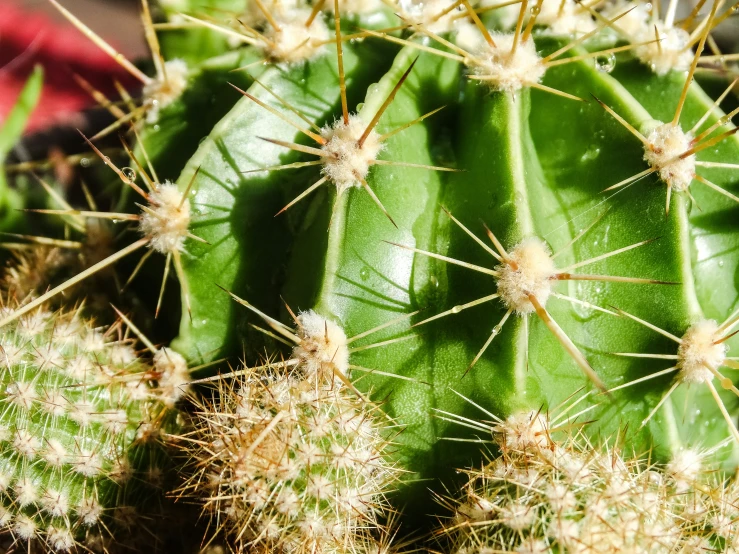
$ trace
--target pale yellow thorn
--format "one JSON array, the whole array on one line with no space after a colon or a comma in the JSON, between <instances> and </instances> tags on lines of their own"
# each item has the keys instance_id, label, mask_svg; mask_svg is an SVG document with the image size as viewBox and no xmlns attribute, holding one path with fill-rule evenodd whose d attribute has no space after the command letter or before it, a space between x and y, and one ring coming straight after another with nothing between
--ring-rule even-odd
<instances>
[{"instance_id":1,"label":"pale yellow thorn","mask_svg":"<svg viewBox=\"0 0 739 554\"><path fill-rule=\"evenodd\" d=\"M585 34L556 51L550 54L541 60L541 63L545 64L565 53L571 49L578 46L593 36L601 31L606 27L611 25L629 13L634 9L633 7L615 17L609 20L605 19L591 31Z\"/></svg>"},{"instance_id":2,"label":"pale yellow thorn","mask_svg":"<svg viewBox=\"0 0 739 554\"><path fill-rule=\"evenodd\" d=\"M606 210L596 218L582 230L572 239L551 256L551 260L556 258L572 246L594 227L594 226L602 220L608 212L608 210Z\"/></svg>"},{"instance_id":3,"label":"pale yellow thorn","mask_svg":"<svg viewBox=\"0 0 739 554\"><path fill-rule=\"evenodd\" d=\"M368 345L353 348L349 350L350 354L366 350L378 348L390 345L396 343L411 340L418 338L416 335L406 335L408 336L399 337L382 341Z\"/></svg>"},{"instance_id":4,"label":"pale yellow thorn","mask_svg":"<svg viewBox=\"0 0 739 554\"><path fill-rule=\"evenodd\" d=\"M705 178L701 176L696 174L694 178L698 181L736 202L739 202L739 197L729 192L721 187L717 185Z\"/></svg>"},{"instance_id":5,"label":"pale yellow thorn","mask_svg":"<svg viewBox=\"0 0 739 554\"><path fill-rule=\"evenodd\" d=\"M35 244L49 246L53 246L70 249L80 249L84 246L83 242L57 239L39 236L35 236L4 232L0 232L0 235L9 236L23 239Z\"/></svg>"},{"instance_id":6,"label":"pale yellow thorn","mask_svg":"<svg viewBox=\"0 0 739 554\"><path fill-rule=\"evenodd\" d=\"M413 168L426 169L435 171L456 172L461 172L465 170L437 166L405 162L390 160L372 160L368 165L378 165Z\"/></svg>"},{"instance_id":7,"label":"pale yellow thorn","mask_svg":"<svg viewBox=\"0 0 739 554\"><path fill-rule=\"evenodd\" d=\"M375 32L370 30L365 31L368 35L376 37L405 46L407 46L445 58L451 59L460 63L465 63L467 58L447 52L418 43L402 39L389 35Z\"/></svg>"},{"instance_id":8,"label":"pale yellow thorn","mask_svg":"<svg viewBox=\"0 0 739 554\"><path fill-rule=\"evenodd\" d=\"M155 251L150 249L143 255L135 267L133 271L126 282L122 288L124 291L128 286L134 279L140 270L148 259Z\"/></svg>"},{"instance_id":9,"label":"pale yellow thorn","mask_svg":"<svg viewBox=\"0 0 739 554\"><path fill-rule=\"evenodd\" d=\"M65 210L43 209L26 209L25 212L37 213L49 215L77 215L92 218L133 221L138 221L141 217L135 214L110 212L102 212L82 210Z\"/></svg>"},{"instance_id":10,"label":"pale yellow thorn","mask_svg":"<svg viewBox=\"0 0 739 554\"><path fill-rule=\"evenodd\" d=\"M341 103L342 107L342 113L343 121L345 126L349 124L349 114L347 102L346 84L343 60L343 47L341 39L340 18L339 0L334 0L334 13L335 33L337 53L339 79Z\"/></svg>"},{"instance_id":11,"label":"pale yellow thorn","mask_svg":"<svg viewBox=\"0 0 739 554\"><path fill-rule=\"evenodd\" d=\"M149 107L148 105L141 105L143 106L136 107L132 110L103 129L91 137L90 140L96 140L105 137L125 124L137 119L145 114Z\"/></svg>"},{"instance_id":12,"label":"pale yellow thorn","mask_svg":"<svg viewBox=\"0 0 739 554\"><path fill-rule=\"evenodd\" d=\"M739 81L739 76L732 81L729 85L722 93L713 103L710 108L706 110L704 114L696 123L689 132L689 134L694 134L705 122L708 118L713 112L723 101L726 97L732 90Z\"/></svg>"},{"instance_id":13,"label":"pale yellow thorn","mask_svg":"<svg viewBox=\"0 0 739 554\"><path fill-rule=\"evenodd\" d=\"M383 135L378 135L378 142L383 142L387 140L387 139L416 124L435 114L447 106L441 106L397 128Z\"/></svg>"},{"instance_id":14,"label":"pale yellow thorn","mask_svg":"<svg viewBox=\"0 0 739 554\"><path fill-rule=\"evenodd\" d=\"M227 379L246 375L250 375L259 370L277 368L283 368L295 366L299 364L301 360L295 359L291 359L281 362L276 362L226 373L221 373L217 375L191 381L191 384L199 384Z\"/></svg>"},{"instance_id":15,"label":"pale yellow thorn","mask_svg":"<svg viewBox=\"0 0 739 554\"><path fill-rule=\"evenodd\" d=\"M528 0L522 0L514 33L514 37L512 46L508 56L511 60L516 52L519 42L521 38L521 34L523 23L528 5ZM539 5L541 2L539 0Z\"/></svg>"},{"instance_id":16,"label":"pale yellow thorn","mask_svg":"<svg viewBox=\"0 0 739 554\"><path fill-rule=\"evenodd\" d=\"M372 334L410 318L418 314L421 310L417 310L412 312L391 320L347 339L346 344L348 345L354 342Z\"/></svg>"},{"instance_id":17,"label":"pale yellow thorn","mask_svg":"<svg viewBox=\"0 0 739 554\"><path fill-rule=\"evenodd\" d=\"M678 367L671 367L666 369L629 382L613 388L609 389L608 393L609 392L613 392L624 389L643 382L660 377L678 370Z\"/></svg>"},{"instance_id":18,"label":"pale yellow thorn","mask_svg":"<svg viewBox=\"0 0 739 554\"><path fill-rule=\"evenodd\" d=\"M155 311L155 319L158 317L161 306L162 301L164 294L167 280L169 273L171 262L172 254L173 253L169 252L166 257L163 279L161 285L158 299Z\"/></svg>"},{"instance_id":19,"label":"pale yellow thorn","mask_svg":"<svg viewBox=\"0 0 739 554\"><path fill-rule=\"evenodd\" d=\"M185 302L185 306L189 316L190 321L192 324L192 311L191 306L189 284L187 276L184 271L180 251L175 249L173 252L173 261L176 275L180 284L181 291L181 295Z\"/></svg>"},{"instance_id":20,"label":"pale yellow thorn","mask_svg":"<svg viewBox=\"0 0 739 554\"><path fill-rule=\"evenodd\" d=\"M435 315L422 321L417 323L412 326L414 328L444 317L451 314L457 314L464 310L490 301L499 298L499 294L495 293L484 297L461 305L457 305L450 309Z\"/></svg>"},{"instance_id":21,"label":"pale yellow thorn","mask_svg":"<svg viewBox=\"0 0 739 554\"><path fill-rule=\"evenodd\" d=\"M365 179L361 178L360 182L362 186L367 192L371 198L384 214L396 229L399 228L395 222L380 200Z\"/></svg>"},{"instance_id":22,"label":"pale yellow thorn","mask_svg":"<svg viewBox=\"0 0 739 554\"><path fill-rule=\"evenodd\" d=\"M97 46L101 49L133 76L139 80L145 85L150 84L153 80L142 72L137 68L121 54L95 33L80 20L55 0L49 0L49 2L71 23L81 32Z\"/></svg>"},{"instance_id":23,"label":"pale yellow thorn","mask_svg":"<svg viewBox=\"0 0 739 554\"><path fill-rule=\"evenodd\" d=\"M738 444L739 442L739 431L736 426L732 418L728 412L715 387L711 381L706 381L705 384L709 389L716 403L732 433Z\"/></svg>"},{"instance_id":24,"label":"pale yellow thorn","mask_svg":"<svg viewBox=\"0 0 739 554\"><path fill-rule=\"evenodd\" d=\"M499 335L503 327L507 320L513 312L513 308L509 308L500 321L493 329L490 335L470 364L467 369L466 372L470 371L484 354L487 349L495 338L495 337Z\"/></svg>"},{"instance_id":25,"label":"pale yellow thorn","mask_svg":"<svg viewBox=\"0 0 739 554\"><path fill-rule=\"evenodd\" d=\"M586 308L591 309L605 313L611 315L619 315L614 312L591 303L553 291L551 294L556 298L575 304L580 305Z\"/></svg>"},{"instance_id":26,"label":"pale yellow thorn","mask_svg":"<svg viewBox=\"0 0 739 554\"><path fill-rule=\"evenodd\" d=\"M679 380L676 380L662 397L658 403L654 408L648 415L641 423L639 430L646 426L651 419L667 400L674 391L681 383Z\"/></svg>"},{"instance_id":27,"label":"pale yellow thorn","mask_svg":"<svg viewBox=\"0 0 739 554\"><path fill-rule=\"evenodd\" d=\"M316 131L319 132L321 131L320 127L303 114L296 108L289 103L276 93L269 87L256 78L252 79L263 88L271 95L279 101L285 108L289 110L297 116Z\"/></svg>"},{"instance_id":28,"label":"pale yellow thorn","mask_svg":"<svg viewBox=\"0 0 739 554\"><path fill-rule=\"evenodd\" d=\"M309 195L313 192L328 180L328 176L324 176L299 195L280 210L274 217L278 216L286 211L291 207Z\"/></svg>"},{"instance_id":29,"label":"pale yellow thorn","mask_svg":"<svg viewBox=\"0 0 739 554\"><path fill-rule=\"evenodd\" d=\"M630 353L616 352L612 354L614 355L623 357L640 358L656 359L673 360L677 360L678 356L674 354L654 354L634 353Z\"/></svg>"},{"instance_id":30,"label":"pale yellow thorn","mask_svg":"<svg viewBox=\"0 0 739 554\"><path fill-rule=\"evenodd\" d=\"M465 226L456 218L452 214L449 210L442 206L441 208L449 218L479 245L488 253L494 257L497 261L503 261L503 258L483 241L479 238Z\"/></svg>"},{"instance_id":31,"label":"pale yellow thorn","mask_svg":"<svg viewBox=\"0 0 739 554\"><path fill-rule=\"evenodd\" d=\"M158 76L163 82L167 82L166 70L159 42L153 26L153 22L150 11L148 0L141 0L142 6L142 21L144 28L145 37L149 47L156 70Z\"/></svg>"},{"instance_id":32,"label":"pale yellow thorn","mask_svg":"<svg viewBox=\"0 0 739 554\"><path fill-rule=\"evenodd\" d=\"M658 171L658 168L652 167L641 172L635 175L625 179L603 190L602 192L605 192L619 188L630 183L638 180Z\"/></svg>"},{"instance_id":33,"label":"pale yellow thorn","mask_svg":"<svg viewBox=\"0 0 739 554\"><path fill-rule=\"evenodd\" d=\"M149 241L147 237L130 245L116 253L95 264L64 283L54 288L27 304L19 308L1 320L0 321L0 327L4 326L44 303L58 294L117 261L122 258L147 245Z\"/></svg>"},{"instance_id":34,"label":"pale yellow thorn","mask_svg":"<svg viewBox=\"0 0 739 554\"><path fill-rule=\"evenodd\" d=\"M606 104L596 97L594 95L593 97L596 101L604 109L625 128L630 132L637 138L645 145L649 145L647 138L621 116Z\"/></svg>"},{"instance_id":35,"label":"pale yellow thorn","mask_svg":"<svg viewBox=\"0 0 739 554\"><path fill-rule=\"evenodd\" d=\"M31 172L32 175L41 185L50 197L61 206L64 210L73 210L72 206L55 190L51 186L38 176L35 172ZM84 219L79 217L70 217L70 224L79 232L84 233L86 230Z\"/></svg>"},{"instance_id":36,"label":"pale yellow thorn","mask_svg":"<svg viewBox=\"0 0 739 554\"><path fill-rule=\"evenodd\" d=\"M265 141L297 151L305 153L312 154L318 156L322 158L331 157L331 156L322 150L308 146L301 145L296 143L263 137L256 137Z\"/></svg>"},{"instance_id":37,"label":"pale yellow thorn","mask_svg":"<svg viewBox=\"0 0 739 554\"><path fill-rule=\"evenodd\" d=\"M705 46L706 39L710 31L710 24L714 17L719 4L718 1L714 1L712 8L707 20L706 30L701 37L690 67L672 122L672 126L674 127L678 125L682 111L694 74L702 53Z\"/></svg>"},{"instance_id":38,"label":"pale yellow thorn","mask_svg":"<svg viewBox=\"0 0 739 554\"><path fill-rule=\"evenodd\" d=\"M498 251L503 261L509 260L509 256L506 250L489 227L485 224L483 224L487 235L490 240Z\"/></svg>"},{"instance_id":39,"label":"pale yellow thorn","mask_svg":"<svg viewBox=\"0 0 739 554\"><path fill-rule=\"evenodd\" d=\"M531 87L537 89L565 98L581 102L585 102L585 100L579 97L542 84L540 83L535 83L531 85Z\"/></svg>"},{"instance_id":40,"label":"pale yellow thorn","mask_svg":"<svg viewBox=\"0 0 739 554\"><path fill-rule=\"evenodd\" d=\"M280 165L272 166L249 170L243 171L240 173L246 174L257 173L271 171L276 171L312 166L324 164L322 160L314 160L312 161L302 162L298 162Z\"/></svg>"},{"instance_id":41,"label":"pale yellow thorn","mask_svg":"<svg viewBox=\"0 0 739 554\"><path fill-rule=\"evenodd\" d=\"M195 24L208 28L224 35L234 37L247 43L253 46L260 46L260 41L256 40L252 37L231 29L203 20L191 16L180 12L179 16Z\"/></svg>"},{"instance_id":42,"label":"pale yellow thorn","mask_svg":"<svg viewBox=\"0 0 739 554\"><path fill-rule=\"evenodd\" d=\"M528 297L538 316L565 349L588 378L600 389L604 392L607 392L605 385L576 346L556 322L533 294L529 294Z\"/></svg>"},{"instance_id":43,"label":"pale yellow thorn","mask_svg":"<svg viewBox=\"0 0 739 554\"><path fill-rule=\"evenodd\" d=\"M287 326L258 309L247 301L242 299L224 288L219 286L223 290L228 294L238 303L246 307L260 317L276 331L296 344L301 344L301 339L290 330Z\"/></svg>"},{"instance_id":44,"label":"pale yellow thorn","mask_svg":"<svg viewBox=\"0 0 739 554\"><path fill-rule=\"evenodd\" d=\"M360 366L349 364L348 368L353 371L359 371L365 373L363 376L353 381L355 385L364 378L370 375L378 375L403 380L417 384L421 384L427 386L431 386L430 383L410 377L374 369L371 369Z\"/></svg>"},{"instance_id":45,"label":"pale yellow thorn","mask_svg":"<svg viewBox=\"0 0 739 554\"><path fill-rule=\"evenodd\" d=\"M140 147L148 167L151 176L154 182L161 183L153 165L143 142L140 138L137 130L135 126L132 126L133 131L136 138L136 142Z\"/></svg>"},{"instance_id":46,"label":"pale yellow thorn","mask_svg":"<svg viewBox=\"0 0 739 554\"><path fill-rule=\"evenodd\" d=\"M618 313L631 319L656 332L670 339L679 344L682 344L682 339L644 320L625 311L618 308L614 308L618 311Z\"/></svg>"},{"instance_id":47,"label":"pale yellow thorn","mask_svg":"<svg viewBox=\"0 0 739 554\"><path fill-rule=\"evenodd\" d=\"M476 271L482 273L493 276L499 276L496 271L483 267L457 260L452 258L427 251L392 242L384 241L394 246L437 259Z\"/></svg>"},{"instance_id":48,"label":"pale yellow thorn","mask_svg":"<svg viewBox=\"0 0 739 554\"><path fill-rule=\"evenodd\" d=\"M314 140L320 144L324 144L327 142L321 136L308 129L303 128L284 114L254 96L231 83L229 85L267 111L279 118L299 131Z\"/></svg>"},{"instance_id":49,"label":"pale yellow thorn","mask_svg":"<svg viewBox=\"0 0 739 554\"><path fill-rule=\"evenodd\" d=\"M732 118L739 113L739 108L735 108L730 112L724 115L719 119L712 125L707 129L693 139L693 143L698 143L700 142L718 128L731 122ZM730 134L735 131L733 129L727 132ZM724 135L728 135L725 132Z\"/></svg>"},{"instance_id":50,"label":"pale yellow thorn","mask_svg":"<svg viewBox=\"0 0 739 554\"><path fill-rule=\"evenodd\" d=\"M695 165L700 167L713 168L739 169L739 164L718 162L714 162L696 161Z\"/></svg>"},{"instance_id":51,"label":"pale yellow thorn","mask_svg":"<svg viewBox=\"0 0 739 554\"><path fill-rule=\"evenodd\" d=\"M473 20L478 29L481 33L488 45L494 48L497 47L493 39L488 30L470 4L469 0L463 0L463 4L466 6L467 12Z\"/></svg>"},{"instance_id":52,"label":"pale yellow thorn","mask_svg":"<svg viewBox=\"0 0 739 554\"><path fill-rule=\"evenodd\" d=\"M145 346L152 354L156 354L159 350L146 336L133 322L114 305L111 303L110 305L116 313L126 325L141 341Z\"/></svg>"},{"instance_id":53,"label":"pale yellow thorn","mask_svg":"<svg viewBox=\"0 0 739 554\"><path fill-rule=\"evenodd\" d=\"M573 270L608 258L642 246L654 241L655 239L650 239L641 241L601 255L578 262L560 270L563 273L568 272Z\"/></svg>"}]
</instances>

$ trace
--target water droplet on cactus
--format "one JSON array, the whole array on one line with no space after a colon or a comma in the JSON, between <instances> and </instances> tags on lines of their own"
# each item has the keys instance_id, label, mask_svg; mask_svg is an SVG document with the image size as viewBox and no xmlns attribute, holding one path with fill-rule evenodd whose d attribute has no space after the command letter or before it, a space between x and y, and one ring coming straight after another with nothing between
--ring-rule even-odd
<instances>
[{"instance_id":1,"label":"water droplet on cactus","mask_svg":"<svg viewBox=\"0 0 739 554\"><path fill-rule=\"evenodd\" d=\"M85 168L89 167L90 165L90 159L88 158L82 158L80 161L80 165Z\"/></svg>"},{"instance_id":2,"label":"water droplet on cactus","mask_svg":"<svg viewBox=\"0 0 739 554\"><path fill-rule=\"evenodd\" d=\"M137 175L137 174L135 170L130 167L124 167L120 170L126 178L127 179L132 182L136 181Z\"/></svg>"},{"instance_id":3,"label":"water droplet on cactus","mask_svg":"<svg viewBox=\"0 0 739 554\"><path fill-rule=\"evenodd\" d=\"M616 57L614 53L610 53L609 55L605 56L597 56L595 59L595 66L598 71L605 73L611 73L615 69L616 65Z\"/></svg>"}]
</instances>

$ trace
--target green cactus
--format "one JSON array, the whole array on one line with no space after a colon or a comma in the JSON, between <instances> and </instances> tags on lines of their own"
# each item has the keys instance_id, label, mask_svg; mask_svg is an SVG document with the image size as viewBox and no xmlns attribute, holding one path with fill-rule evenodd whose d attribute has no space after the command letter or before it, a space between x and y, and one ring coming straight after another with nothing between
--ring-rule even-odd
<instances>
[{"instance_id":1,"label":"green cactus","mask_svg":"<svg viewBox=\"0 0 739 554\"><path fill-rule=\"evenodd\" d=\"M100 548L117 535L116 545L124 542L131 529L146 525L171 463L159 435L177 429L176 412L170 409L188 379L182 372L183 358L167 348L159 351L150 365L140 360L120 326L103 331L77 312L49 312L39 308L2 329L3 362L2 377L2 440L0 480L2 484L2 527L20 541L36 541L54 551L67 551L76 548Z\"/></svg>"},{"instance_id":2,"label":"green cactus","mask_svg":"<svg viewBox=\"0 0 739 554\"><path fill-rule=\"evenodd\" d=\"M739 459L739 434L735 423L739 390L723 369L739 366L729 353L737 323L737 234L739 139L731 120L737 112L720 109L737 81L710 97L693 79L699 69L736 59L704 55L711 30L733 14L736 4L715 0L678 21L678 1L669 2L661 19L652 4L617 1L594 5L565 0L541 0L503 5L467 1L401 2L391 10L370 1L298 2L161 2L167 22L154 25L145 1L144 20L157 74L153 77L122 61L143 84L143 100L112 127L131 131L123 162L104 160L144 203L137 208L125 194L115 211L82 215L135 223L142 237L90 266L79 275L0 318L0 326L12 325L51 297L129 255L147 248L132 274L155 252L165 259L156 312L182 318L171 347L195 366L238 355L247 366L262 365L265 348L273 367L287 337L295 359L305 337L286 331L283 322L313 312L351 337L373 330L375 343L352 350L350 360L324 359L360 397L376 399L403 430L396 439L395 462L407 472L394 498L409 522L428 513L429 489L455 485L455 471L482 460L474 424L465 436L453 422L477 416L475 405L500 419L561 405L583 388L588 437L623 435L633 451L667 462L688 449L706 449L715 467L733 471ZM236 433L231 421L214 420L194 417L197 433ZM234 411L234 387L223 383L210 408ZM181 304L167 302L163 291L172 272L180 283ZM240 542L261 541L257 526L236 521ZM220 288L246 300L253 313L238 308ZM189 450L190 467L203 467L202 455ZM259 402L270 418L285 409ZM146 278L137 288L148 299L153 288ZM84 23L65 12L87 34ZM273 329L263 329L253 312Z\"/></svg>"}]
</instances>

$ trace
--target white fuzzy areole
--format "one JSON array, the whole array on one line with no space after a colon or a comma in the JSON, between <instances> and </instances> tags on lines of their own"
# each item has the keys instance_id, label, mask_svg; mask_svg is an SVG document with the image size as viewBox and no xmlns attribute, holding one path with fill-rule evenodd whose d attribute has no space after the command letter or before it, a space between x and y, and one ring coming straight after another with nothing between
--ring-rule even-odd
<instances>
[{"instance_id":1,"label":"white fuzzy areole","mask_svg":"<svg viewBox=\"0 0 739 554\"><path fill-rule=\"evenodd\" d=\"M655 29L651 25L651 15L647 3L640 2L636 3L624 0L617 0L609 3L603 8L602 15L609 20L619 17L618 21L614 25L634 42L636 37L641 35L651 27L653 34Z\"/></svg>"},{"instance_id":2,"label":"white fuzzy areole","mask_svg":"<svg viewBox=\"0 0 739 554\"><path fill-rule=\"evenodd\" d=\"M164 184L159 184L153 192L149 193L149 211L142 211L139 229L142 234L150 238L150 247L158 252L166 254L175 251L182 251L190 223L190 204L188 199L184 199L177 186L166 180Z\"/></svg>"},{"instance_id":3,"label":"white fuzzy areole","mask_svg":"<svg viewBox=\"0 0 739 554\"><path fill-rule=\"evenodd\" d=\"M546 415L537 411L531 411L529 412L523 412L511 415L503 422L497 426L496 431L503 433L503 443L508 448L517 451L529 450L533 448L538 450L548 447L550 443L549 432L549 421Z\"/></svg>"},{"instance_id":4,"label":"white fuzzy areole","mask_svg":"<svg viewBox=\"0 0 739 554\"><path fill-rule=\"evenodd\" d=\"M380 0L339 0L339 8L342 16L351 15L373 14L383 8L386 5ZM329 2L330 5L324 7L332 14L334 6L333 2Z\"/></svg>"},{"instance_id":5,"label":"white fuzzy areole","mask_svg":"<svg viewBox=\"0 0 739 554\"><path fill-rule=\"evenodd\" d=\"M474 74L486 78L483 82L491 88L512 93L539 83L546 71L546 67L541 63L541 58L537 52L534 42L531 38L524 42L519 41L517 48L513 56L510 55L514 40L514 34L491 33L495 46L491 46L480 37L476 40L469 34L475 32L469 27L460 31L463 45L472 46L477 41L477 47L473 48L473 55L475 59L470 62L470 66Z\"/></svg>"},{"instance_id":6,"label":"white fuzzy areole","mask_svg":"<svg viewBox=\"0 0 739 554\"><path fill-rule=\"evenodd\" d=\"M596 28L596 24L589 12L578 3L573 0L565 0L563 4L560 0L544 0L536 19L536 24L548 26L551 34L560 35L581 35L586 34L592 31ZM529 20L528 13L526 19Z\"/></svg>"},{"instance_id":7,"label":"white fuzzy areole","mask_svg":"<svg viewBox=\"0 0 739 554\"><path fill-rule=\"evenodd\" d=\"M293 355L301 361L301 365L307 374L320 374L330 368L329 374L333 374L334 369L348 376L349 366L349 352L346 335L341 327L311 310L301 313L298 317L299 324L298 333L301 343L293 349Z\"/></svg>"},{"instance_id":8,"label":"white fuzzy areole","mask_svg":"<svg viewBox=\"0 0 739 554\"><path fill-rule=\"evenodd\" d=\"M497 291L506 307L512 309L521 315L531 313L536 310L529 299L528 294L532 294L538 301L544 307L552 291L552 278L557 272L555 265L548 247L540 238L530 238L524 240L514 247L508 256L508 260L495 268L499 275L497 279Z\"/></svg>"},{"instance_id":9,"label":"white fuzzy areole","mask_svg":"<svg viewBox=\"0 0 739 554\"><path fill-rule=\"evenodd\" d=\"M421 26L425 29L436 34L442 34L450 32L454 29L456 21L462 21L456 18L460 13L460 6L450 9L454 3L450 0L400 0L399 4L405 18Z\"/></svg>"},{"instance_id":10,"label":"white fuzzy areole","mask_svg":"<svg viewBox=\"0 0 739 554\"><path fill-rule=\"evenodd\" d=\"M187 363L183 356L171 349L165 347L158 351L154 357L154 369L159 374L157 379L162 401L168 406L172 406L186 394L189 389L189 385L191 380Z\"/></svg>"},{"instance_id":11,"label":"white fuzzy areole","mask_svg":"<svg viewBox=\"0 0 739 554\"><path fill-rule=\"evenodd\" d=\"M645 148L644 160L653 168L657 168L660 178L677 192L687 191L695 175L695 166L696 158L694 154L683 158L678 157L691 148L692 134L684 133L678 125L674 126L670 123L657 125L647 136L648 144Z\"/></svg>"},{"instance_id":12,"label":"white fuzzy areole","mask_svg":"<svg viewBox=\"0 0 739 554\"><path fill-rule=\"evenodd\" d=\"M350 116L348 125L341 119L330 126L323 127L321 134L327 142L321 149L329 155L324 160L322 172L336 185L339 195L351 187L361 187L361 181L368 173L371 162L375 161L382 148L378 134L372 129L361 147L357 144L368 125L357 114Z\"/></svg>"},{"instance_id":13,"label":"white fuzzy areole","mask_svg":"<svg viewBox=\"0 0 739 554\"><path fill-rule=\"evenodd\" d=\"M156 78L150 83L144 86L143 91L144 98L149 102L151 106L148 111L146 119L148 123L152 124L158 122L160 110L166 107L180 97L187 85L188 77L188 68L186 63L180 59L174 59L165 62L164 67L166 75L166 79L162 78Z\"/></svg>"},{"instance_id":14,"label":"white fuzzy areole","mask_svg":"<svg viewBox=\"0 0 739 554\"><path fill-rule=\"evenodd\" d=\"M678 358L676 366L679 370L678 378L681 382L692 383L702 383L709 382L714 378L714 374L710 371L709 367L716 369L723 365L726 357L727 348L725 343L714 344L720 337L718 324L712 320L701 320L689 328L683 336L677 354Z\"/></svg>"},{"instance_id":15,"label":"white fuzzy areole","mask_svg":"<svg viewBox=\"0 0 739 554\"><path fill-rule=\"evenodd\" d=\"M671 71L686 71L690 68L694 54L691 48L685 48L691 39L689 33L682 28L676 27L667 28L662 21L647 24L640 32L636 33L633 40L637 43L650 42L635 48L634 52L637 57L657 74L662 76ZM660 42L656 43L655 25L659 34ZM619 25L620 21L615 24Z\"/></svg>"},{"instance_id":16,"label":"white fuzzy areole","mask_svg":"<svg viewBox=\"0 0 739 554\"><path fill-rule=\"evenodd\" d=\"M288 11L283 15L276 15L275 19L280 29L269 27L264 36L270 41L266 43L265 51L272 60L279 62L300 62L309 60L321 54L325 49L325 44L330 38L328 28L320 15L313 20L309 28L305 24L311 14L311 10L305 9L294 9Z\"/></svg>"}]
</instances>

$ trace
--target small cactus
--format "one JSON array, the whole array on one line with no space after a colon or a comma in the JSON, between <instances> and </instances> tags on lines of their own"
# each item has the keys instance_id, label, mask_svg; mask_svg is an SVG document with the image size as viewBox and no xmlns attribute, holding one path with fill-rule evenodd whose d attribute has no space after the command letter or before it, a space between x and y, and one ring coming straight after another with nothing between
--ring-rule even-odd
<instances>
[{"instance_id":1,"label":"small cactus","mask_svg":"<svg viewBox=\"0 0 739 554\"><path fill-rule=\"evenodd\" d=\"M174 428L170 391L160 391L154 385L158 375L138 357L129 340L124 338L120 327L103 332L85 319L79 312L52 312L36 309L0 330L2 346L2 415L0 419L1 441L2 527L19 541L38 541L54 551L68 551L82 545L93 547L96 541L145 523L144 517L170 465L158 435ZM154 359L154 368L162 366L161 360Z\"/></svg>"},{"instance_id":2,"label":"small cactus","mask_svg":"<svg viewBox=\"0 0 739 554\"><path fill-rule=\"evenodd\" d=\"M691 450L680 451L668 464L659 464L614 445L594 445L585 438L578 425L563 417L551 417L541 412L523 412L491 424L475 423L480 430L487 427L493 434L502 454L479 468L464 472L468 478L461 496L443 500L456 514L442 525L438 535L449 542L449 552L455 554L479 554L502 551L523 554L614 554L626 552L666 553L708 551L733 552L739 542L739 530L734 521L738 491L735 485L716 477L702 463L709 454Z\"/></svg>"},{"instance_id":3,"label":"small cactus","mask_svg":"<svg viewBox=\"0 0 739 554\"><path fill-rule=\"evenodd\" d=\"M385 496L401 473L388 458L390 421L378 406L363 399L343 384L348 366L347 338L339 327L311 311L298 316L300 344L294 348L293 364L276 363L252 370L240 370L236 381L228 384L221 379L211 398L197 402L192 432L183 439L191 445L185 452L192 476L181 492L204 503L204 511L210 515L213 527L233 536L240 548L256 552L312 553L379 552L388 506Z\"/></svg>"}]
</instances>

